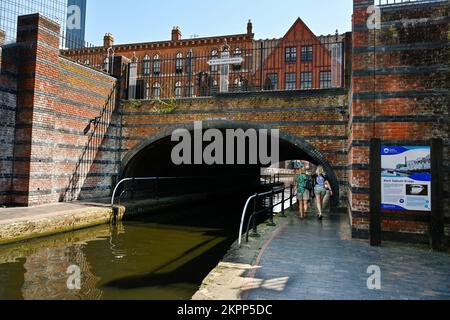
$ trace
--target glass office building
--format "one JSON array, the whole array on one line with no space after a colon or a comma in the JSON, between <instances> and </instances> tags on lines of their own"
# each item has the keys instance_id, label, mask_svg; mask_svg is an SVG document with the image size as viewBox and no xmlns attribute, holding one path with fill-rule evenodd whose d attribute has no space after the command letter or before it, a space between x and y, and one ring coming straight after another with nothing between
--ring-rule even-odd
<instances>
[{"instance_id":1,"label":"glass office building","mask_svg":"<svg viewBox=\"0 0 450 320\"><path fill-rule=\"evenodd\" d=\"M75 38L77 43L84 43L85 27L86 5L86 0L0 0L0 29L6 33L6 43L14 42L16 38L17 26L17 16L35 13L39 13L55 21L61 25L61 32L67 38L72 40L65 43L66 47L75 47ZM69 19L70 25L66 25ZM73 6L77 6L74 10Z\"/></svg>"}]
</instances>

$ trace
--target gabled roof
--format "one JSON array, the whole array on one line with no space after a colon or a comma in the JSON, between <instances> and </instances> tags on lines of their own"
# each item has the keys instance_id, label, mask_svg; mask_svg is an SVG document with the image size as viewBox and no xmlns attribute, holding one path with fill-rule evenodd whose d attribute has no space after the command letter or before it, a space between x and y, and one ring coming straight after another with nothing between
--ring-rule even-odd
<instances>
[{"instance_id":1,"label":"gabled roof","mask_svg":"<svg viewBox=\"0 0 450 320\"><path fill-rule=\"evenodd\" d=\"M311 36L314 40L318 40L318 38L317 37L301 18L299 17L294 23L283 37L284 39L289 37L289 35L297 30L305 30L305 32Z\"/></svg>"}]
</instances>

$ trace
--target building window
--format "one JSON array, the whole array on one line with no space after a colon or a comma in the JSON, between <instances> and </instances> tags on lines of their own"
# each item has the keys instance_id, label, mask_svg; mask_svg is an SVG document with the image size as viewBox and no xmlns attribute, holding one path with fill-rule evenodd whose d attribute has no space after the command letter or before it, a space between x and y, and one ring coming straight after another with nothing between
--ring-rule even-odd
<instances>
[{"instance_id":1,"label":"building window","mask_svg":"<svg viewBox=\"0 0 450 320\"><path fill-rule=\"evenodd\" d=\"M233 57L236 58L242 57L242 50L240 48L236 48L238 49L235 49L233 53ZM237 64L232 66L233 71L240 71L241 69L241 65L239 64Z\"/></svg>"},{"instance_id":2,"label":"building window","mask_svg":"<svg viewBox=\"0 0 450 320\"><path fill-rule=\"evenodd\" d=\"M152 90L153 88L153 98L158 99L160 98L161 94L161 87L159 83L154 83Z\"/></svg>"},{"instance_id":3,"label":"building window","mask_svg":"<svg viewBox=\"0 0 450 320\"><path fill-rule=\"evenodd\" d=\"M331 88L332 81L331 77L332 79L331 71L321 71L320 74L320 88Z\"/></svg>"},{"instance_id":4,"label":"building window","mask_svg":"<svg viewBox=\"0 0 450 320\"><path fill-rule=\"evenodd\" d=\"M176 74L182 74L183 72L183 70L184 58L182 53L178 53L176 56Z\"/></svg>"},{"instance_id":5,"label":"building window","mask_svg":"<svg viewBox=\"0 0 450 320\"><path fill-rule=\"evenodd\" d=\"M301 49L301 55L302 62L312 62L313 60L313 47L311 46L303 46Z\"/></svg>"},{"instance_id":6,"label":"building window","mask_svg":"<svg viewBox=\"0 0 450 320\"><path fill-rule=\"evenodd\" d=\"M278 90L278 74L276 73L270 73L272 74L268 74L269 79L271 80L272 86L272 90Z\"/></svg>"},{"instance_id":7,"label":"building window","mask_svg":"<svg viewBox=\"0 0 450 320\"><path fill-rule=\"evenodd\" d=\"M301 75L301 89L303 90L307 90L312 89L312 72L302 72Z\"/></svg>"},{"instance_id":8,"label":"building window","mask_svg":"<svg viewBox=\"0 0 450 320\"><path fill-rule=\"evenodd\" d=\"M182 98L182 84L179 80L177 83L176 81L175 88L175 96L177 99Z\"/></svg>"},{"instance_id":9,"label":"building window","mask_svg":"<svg viewBox=\"0 0 450 320\"><path fill-rule=\"evenodd\" d=\"M286 47L285 50L285 62L288 63L295 63L297 60L297 47Z\"/></svg>"},{"instance_id":10,"label":"building window","mask_svg":"<svg viewBox=\"0 0 450 320\"><path fill-rule=\"evenodd\" d=\"M151 69L151 64L150 57L147 55L146 55L143 60L143 75L150 75Z\"/></svg>"},{"instance_id":11,"label":"building window","mask_svg":"<svg viewBox=\"0 0 450 320\"><path fill-rule=\"evenodd\" d=\"M297 89L296 80L296 73L286 73L285 78L285 86L286 90L295 90Z\"/></svg>"},{"instance_id":12,"label":"building window","mask_svg":"<svg viewBox=\"0 0 450 320\"><path fill-rule=\"evenodd\" d=\"M161 72L161 60L159 55L155 55L153 59L153 72L155 76L158 76Z\"/></svg>"},{"instance_id":13,"label":"building window","mask_svg":"<svg viewBox=\"0 0 450 320\"><path fill-rule=\"evenodd\" d=\"M215 59L219 59L219 55L217 50L213 50L211 54L211 58L212 60ZM218 72L219 69L218 66L211 66L210 68L211 72Z\"/></svg>"}]
</instances>

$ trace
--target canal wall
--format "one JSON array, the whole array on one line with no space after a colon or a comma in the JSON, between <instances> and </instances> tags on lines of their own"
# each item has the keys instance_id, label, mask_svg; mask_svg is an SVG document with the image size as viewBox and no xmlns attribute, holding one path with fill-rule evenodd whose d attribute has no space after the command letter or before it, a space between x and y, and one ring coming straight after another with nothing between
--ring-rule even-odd
<instances>
[{"instance_id":1,"label":"canal wall","mask_svg":"<svg viewBox=\"0 0 450 320\"><path fill-rule=\"evenodd\" d=\"M84 203L67 203L30 208L24 208L0 209L0 245L22 241L35 238L88 228L94 226L106 224L112 221L113 216L113 209L106 205L100 205Z\"/></svg>"},{"instance_id":2,"label":"canal wall","mask_svg":"<svg viewBox=\"0 0 450 320\"><path fill-rule=\"evenodd\" d=\"M17 44L4 46L0 77L1 121L0 192L0 205L27 206L78 199L82 191L89 191L99 197L109 195L112 183L111 174L115 171L112 159L116 151L101 146L104 137L108 130L115 104L115 91L117 79L68 60L60 56L60 26L39 14L19 17L18 24ZM98 152L99 148L105 151L101 156Z\"/></svg>"},{"instance_id":3,"label":"canal wall","mask_svg":"<svg viewBox=\"0 0 450 320\"><path fill-rule=\"evenodd\" d=\"M444 171L439 173L443 179L444 189L442 200L447 218L447 236L450 236L448 228L450 214L449 205L449 166L450 154L449 125L450 81L449 75L450 47L450 1L401 4L382 6L380 10L380 29L368 29L368 22L376 13L368 7L374 4L374 0L354 0L352 81L348 144L349 188L347 193L349 201L349 210L352 217L353 233L355 237L368 238L370 215L369 142L371 138L380 138L383 144L392 145L429 145L432 138L442 138L444 143ZM422 212L405 212L392 211L383 213L382 228L384 239L429 242L430 214Z\"/></svg>"}]
</instances>

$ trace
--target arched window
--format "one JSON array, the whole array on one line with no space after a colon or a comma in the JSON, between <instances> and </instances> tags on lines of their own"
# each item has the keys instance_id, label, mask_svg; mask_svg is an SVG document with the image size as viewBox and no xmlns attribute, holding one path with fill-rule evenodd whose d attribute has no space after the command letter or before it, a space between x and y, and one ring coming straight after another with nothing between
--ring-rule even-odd
<instances>
[{"instance_id":1,"label":"arched window","mask_svg":"<svg viewBox=\"0 0 450 320\"><path fill-rule=\"evenodd\" d=\"M153 85L153 98L158 99L160 98L161 94L161 87L159 83L157 82L156 81Z\"/></svg>"},{"instance_id":2,"label":"arched window","mask_svg":"<svg viewBox=\"0 0 450 320\"><path fill-rule=\"evenodd\" d=\"M160 54L156 54L153 59L153 71L154 75L159 75L161 71L161 59L159 55Z\"/></svg>"},{"instance_id":3,"label":"arched window","mask_svg":"<svg viewBox=\"0 0 450 320\"><path fill-rule=\"evenodd\" d=\"M236 48L233 53L233 57L236 58L242 57L242 50L240 48ZM233 71L240 71L241 69L241 65L239 64L235 65L233 65Z\"/></svg>"},{"instance_id":4,"label":"arched window","mask_svg":"<svg viewBox=\"0 0 450 320\"><path fill-rule=\"evenodd\" d=\"M219 54L217 50L213 50L211 53L211 57L212 61L213 59L217 59L219 58ZM218 72L219 69L218 66L211 66L211 72Z\"/></svg>"},{"instance_id":5,"label":"arched window","mask_svg":"<svg viewBox=\"0 0 450 320\"><path fill-rule=\"evenodd\" d=\"M183 90L181 81L177 81L175 84L175 96L177 99L182 98L182 90Z\"/></svg>"},{"instance_id":6,"label":"arched window","mask_svg":"<svg viewBox=\"0 0 450 320\"><path fill-rule=\"evenodd\" d=\"M178 53L176 56L176 74L182 74L183 72L183 68L184 60L183 53Z\"/></svg>"},{"instance_id":7,"label":"arched window","mask_svg":"<svg viewBox=\"0 0 450 320\"><path fill-rule=\"evenodd\" d=\"M144 59L143 57L143 75L150 75L151 69L151 64L150 57L148 55L145 55Z\"/></svg>"}]
</instances>

